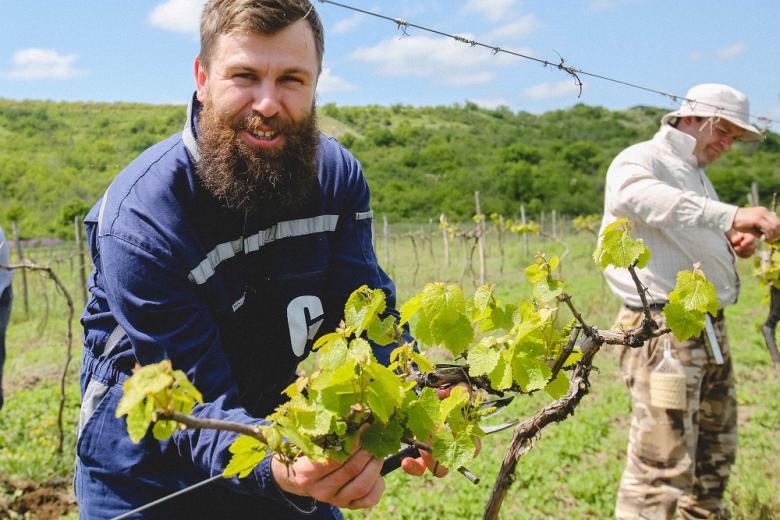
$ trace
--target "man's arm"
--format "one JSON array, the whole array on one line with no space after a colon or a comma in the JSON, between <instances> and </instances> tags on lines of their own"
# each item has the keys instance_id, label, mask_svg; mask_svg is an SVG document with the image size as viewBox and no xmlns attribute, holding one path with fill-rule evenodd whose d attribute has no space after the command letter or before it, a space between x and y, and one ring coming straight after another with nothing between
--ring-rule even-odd
<instances>
[{"instance_id":1,"label":"man's arm","mask_svg":"<svg viewBox=\"0 0 780 520\"><path fill-rule=\"evenodd\" d=\"M624 160L621 164L611 167L607 176L608 203L615 214L627 217L632 220L640 221L652 227L667 228L707 228L720 230L724 232L731 228L738 208L704 196L692 191L678 188L661 179L645 165Z\"/></svg>"},{"instance_id":2,"label":"man's arm","mask_svg":"<svg viewBox=\"0 0 780 520\"><path fill-rule=\"evenodd\" d=\"M736 213L732 226L733 230L749 234L758 237L762 237L769 242L773 242L780 237L780 220L774 213L763 207L750 207L746 208L739 208Z\"/></svg>"}]
</instances>

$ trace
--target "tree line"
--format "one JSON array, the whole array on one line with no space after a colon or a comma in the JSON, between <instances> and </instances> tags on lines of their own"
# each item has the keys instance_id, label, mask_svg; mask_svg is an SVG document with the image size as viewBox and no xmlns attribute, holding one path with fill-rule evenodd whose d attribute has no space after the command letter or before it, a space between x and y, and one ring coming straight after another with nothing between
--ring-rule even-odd
<instances>
[{"instance_id":1,"label":"tree line","mask_svg":"<svg viewBox=\"0 0 780 520\"><path fill-rule=\"evenodd\" d=\"M362 163L372 189L374 212L396 220L425 222L443 212L452 220L469 220L474 213L473 192L481 191L483 212L518 217L522 204L531 216L543 210L574 216L601 212L604 177L611 159L625 146L653 137L664 109L641 106L618 112L583 104L538 115L501 108L490 110L467 103L448 106L416 107L406 105L349 107L327 104L318 108L321 128L347 146ZM69 239L73 234L73 221L99 199L113 177L143 149L183 128L185 113L184 106L113 103L76 103L0 100L0 223L18 222L25 237L57 236ZM780 135L770 132L762 145L738 145L708 170L722 200L743 205L752 182L757 182L766 199L780 189Z\"/></svg>"}]
</instances>

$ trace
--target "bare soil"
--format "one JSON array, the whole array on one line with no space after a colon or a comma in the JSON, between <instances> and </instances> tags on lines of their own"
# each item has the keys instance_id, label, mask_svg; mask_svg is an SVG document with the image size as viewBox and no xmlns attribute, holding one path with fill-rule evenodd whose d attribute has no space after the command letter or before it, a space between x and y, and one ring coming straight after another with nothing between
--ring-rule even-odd
<instances>
[{"instance_id":1,"label":"bare soil","mask_svg":"<svg viewBox=\"0 0 780 520\"><path fill-rule=\"evenodd\" d=\"M64 479L58 479L39 484L25 480L0 480L0 520L20 517L41 520L57 520L62 516L77 510L77 504L68 481Z\"/></svg>"}]
</instances>

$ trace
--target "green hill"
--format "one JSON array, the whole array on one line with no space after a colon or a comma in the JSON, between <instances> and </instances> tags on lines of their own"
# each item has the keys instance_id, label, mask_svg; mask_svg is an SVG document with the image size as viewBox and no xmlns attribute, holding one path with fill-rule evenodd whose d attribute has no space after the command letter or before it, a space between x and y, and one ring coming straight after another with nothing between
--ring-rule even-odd
<instances>
[{"instance_id":1,"label":"green hill","mask_svg":"<svg viewBox=\"0 0 780 520\"><path fill-rule=\"evenodd\" d=\"M623 112L583 105L537 116L504 108L489 110L469 104L433 107L390 106L342 107L329 104L319 108L321 128L350 148L363 165L372 188L374 212L392 219L425 221L445 211L451 220L468 219L473 211L473 191L481 190L483 211L517 216L521 202L533 214L543 209L569 214L601 212L604 173L612 157L627 145L653 136L663 110L641 106ZM0 100L0 223L17 220L25 237L66 236L72 233L72 217L95 203L113 177L144 148L180 130L185 119L185 107L132 104L65 103ZM723 199L743 205L752 181L758 181L766 205L773 191L780 190L780 136L772 132L761 146L740 146L730 151L708 171Z\"/></svg>"}]
</instances>

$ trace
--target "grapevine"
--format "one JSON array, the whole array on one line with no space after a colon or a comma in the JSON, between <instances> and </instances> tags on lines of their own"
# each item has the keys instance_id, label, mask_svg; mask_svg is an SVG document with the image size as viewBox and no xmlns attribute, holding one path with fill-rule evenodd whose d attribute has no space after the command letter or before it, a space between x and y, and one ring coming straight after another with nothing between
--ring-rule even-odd
<instances>
[{"instance_id":1,"label":"grapevine","mask_svg":"<svg viewBox=\"0 0 780 520\"><path fill-rule=\"evenodd\" d=\"M284 391L288 399L260 424L248 425L201 419L190 415L203 398L182 372L174 369L169 361L137 368L124 385L124 395L116 410L116 417L127 416L128 433L136 443L151 429L155 439L168 439L180 427L218 428L241 433L230 447L232 457L222 475L244 477L271 453L288 466L303 455L315 461L344 461L358 445L380 459L396 453L404 442L432 452L434 458L449 468L462 468L477 454L478 439L485 435L480 421L491 412L490 395L528 394L543 390L555 400L537 414L517 427L485 516L495 518L519 457L529 449L543 427L569 416L588 390L591 361L603 344L615 344L638 347L651 338L670 333L681 339L702 332L705 313L715 314L719 306L714 288L697 266L680 274L664 313L668 327L661 330L651 315L636 269L645 266L651 254L641 241L630 238L630 222L622 219L605 228L593 259L603 268L609 265L630 270L645 307L644 322L636 329L599 331L584 320L562 280L555 275L560 259L540 254L524 273L533 287L532 299L505 304L499 300L492 284L479 287L469 299L457 285L430 283L400 307L400 319L386 313L385 293L363 285L346 301L344 318L337 330L319 338L312 347L318 352L317 369L302 375ZM434 365L425 354L430 347L443 347L451 353L455 363ZM387 367L377 362L370 344L396 344ZM405 341L403 331L412 322L416 344ZM436 389L457 384L448 397L440 399ZM561 319L565 308L573 318Z\"/></svg>"}]
</instances>

